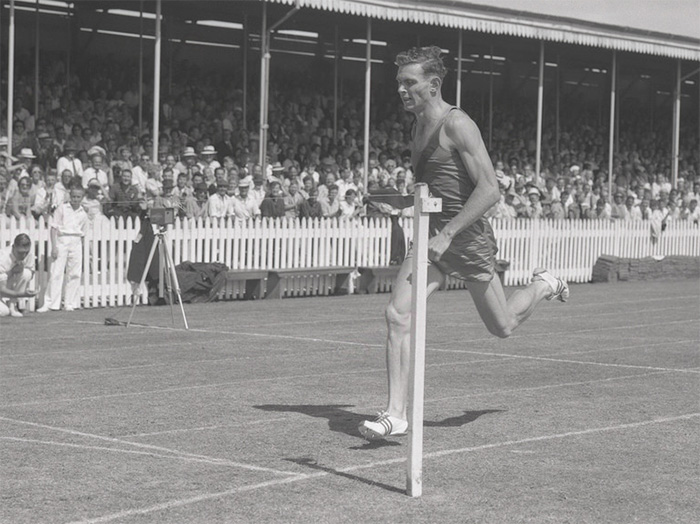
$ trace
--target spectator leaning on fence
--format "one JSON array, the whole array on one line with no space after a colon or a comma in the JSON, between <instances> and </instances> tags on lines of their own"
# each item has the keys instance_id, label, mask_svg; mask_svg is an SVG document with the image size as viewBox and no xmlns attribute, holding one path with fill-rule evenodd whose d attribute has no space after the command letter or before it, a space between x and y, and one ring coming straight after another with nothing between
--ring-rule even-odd
<instances>
[{"instance_id":1,"label":"spectator leaning on fence","mask_svg":"<svg viewBox=\"0 0 700 524\"><path fill-rule=\"evenodd\" d=\"M36 296L36 292L26 289L34 276L34 260L30 255L32 242L27 234L20 234L15 237L13 245L0 251L0 316L22 317L23 315L19 310L17 303L18 298L30 298Z\"/></svg>"},{"instance_id":2,"label":"spectator leaning on fence","mask_svg":"<svg viewBox=\"0 0 700 524\"><path fill-rule=\"evenodd\" d=\"M65 290L64 309L71 312L79 306L79 299L78 292L82 270L83 238L87 231L89 221L87 215L81 205L84 193L83 187L71 187L69 202L63 204L56 209L51 226L51 263L48 287L44 299L44 304L37 311L42 313L51 310L56 311L60 309L63 296L64 278L65 272Z\"/></svg>"}]
</instances>

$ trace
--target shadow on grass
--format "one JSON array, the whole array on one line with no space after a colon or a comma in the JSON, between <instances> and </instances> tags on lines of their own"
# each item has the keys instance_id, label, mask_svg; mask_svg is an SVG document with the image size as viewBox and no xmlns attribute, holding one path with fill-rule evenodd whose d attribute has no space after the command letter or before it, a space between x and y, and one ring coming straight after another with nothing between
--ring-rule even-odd
<instances>
[{"instance_id":1,"label":"shadow on grass","mask_svg":"<svg viewBox=\"0 0 700 524\"><path fill-rule=\"evenodd\" d=\"M493 410L466 411L461 415L447 418L441 421L432 421L424 420L424 427L459 427L474 421L483 415L503 412L506 410L498 410Z\"/></svg>"},{"instance_id":2,"label":"shadow on grass","mask_svg":"<svg viewBox=\"0 0 700 524\"><path fill-rule=\"evenodd\" d=\"M305 458L301 458L299 459L284 459L286 460L318 471L322 471L334 475L356 481L375 487L379 487L388 491L401 494L405 494L405 490L391 485L375 481L345 472L336 470L332 468L318 464L313 459Z\"/></svg>"},{"instance_id":3,"label":"shadow on grass","mask_svg":"<svg viewBox=\"0 0 700 524\"><path fill-rule=\"evenodd\" d=\"M268 404L252 406L258 409L270 412L294 412L317 418L324 418L328 420L329 430L336 432L343 433L353 437L362 438L356 428L363 420L372 419L375 417L349 411L344 408L352 408L352 405L272 405ZM474 421L482 415L493 413L503 412L505 410L479 410L477 411L466 411L461 415L447 418L441 421L424 421L424 427L458 427ZM369 450L387 446L396 446L401 444L397 442L384 440L375 440L360 446L350 448L356 450Z\"/></svg>"},{"instance_id":4,"label":"shadow on grass","mask_svg":"<svg viewBox=\"0 0 700 524\"><path fill-rule=\"evenodd\" d=\"M265 411L272 412L293 412L300 413L317 418L327 418L330 431L342 433L355 437L361 438L357 428L361 421L371 418L366 415L354 413L345 409L353 407L352 405L256 405L255 408Z\"/></svg>"}]
</instances>

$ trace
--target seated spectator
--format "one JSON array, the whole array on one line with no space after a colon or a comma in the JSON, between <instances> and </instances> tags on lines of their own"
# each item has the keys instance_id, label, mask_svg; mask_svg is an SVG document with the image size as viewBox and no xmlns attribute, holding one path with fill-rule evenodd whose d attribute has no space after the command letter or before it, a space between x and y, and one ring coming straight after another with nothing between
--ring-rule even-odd
<instances>
[{"instance_id":1,"label":"seated spectator","mask_svg":"<svg viewBox=\"0 0 700 524\"><path fill-rule=\"evenodd\" d=\"M34 260L30 255L32 243L28 235L23 233L16 236L11 246L0 251L0 316L22 317L23 315L19 310L17 303L19 298L30 298L36 296L37 292L27 289L34 275Z\"/></svg>"},{"instance_id":2,"label":"seated spectator","mask_svg":"<svg viewBox=\"0 0 700 524\"><path fill-rule=\"evenodd\" d=\"M524 208L523 212L524 216L530 219L537 219L542 218L542 206L540 202L540 191L536 187L532 186L527 192L528 197L528 201Z\"/></svg>"},{"instance_id":3,"label":"seated spectator","mask_svg":"<svg viewBox=\"0 0 700 524\"><path fill-rule=\"evenodd\" d=\"M162 187L162 194L158 196L154 199L153 208L160 208L175 209L175 216L179 216L181 213L181 203L179 198L173 194L174 185L172 179L166 179L163 180ZM182 214L184 214L184 209L182 209Z\"/></svg>"},{"instance_id":4,"label":"seated spectator","mask_svg":"<svg viewBox=\"0 0 700 524\"><path fill-rule=\"evenodd\" d=\"M83 164L76 156L78 150L75 141L71 139L65 141L63 155L57 160L57 172L62 173L66 170L70 171L73 176L82 178L83 170Z\"/></svg>"},{"instance_id":5,"label":"seated spectator","mask_svg":"<svg viewBox=\"0 0 700 524\"><path fill-rule=\"evenodd\" d=\"M357 203L357 194L354 188L347 189L343 198L340 202L340 208L339 217L343 219L351 219L356 218L362 215L363 210L362 206Z\"/></svg>"},{"instance_id":6,"label":"seated spectator","mask_svg":"<svg viewBox=\"0 0 700 524\"><path fill-rule=\"evenodd\" d=\"M106 213L108 216L121 217L125 219L130 217L133 219L137 217L141 214L142 204L138 189L132 183L132 172L128 169L123 169L119 175L119 181L110 187L108 197L108 204L106 207Z\"/></svg>"},{"instance_id":7,"label":"seated spectator","mask_svg":"<svg viewBox=\"0 0 700 524\"><path fill-rule=\"evenodd\" d=\"M690 221L697 225L700 223L700 209L698 206L698 199L693 199L689 202L688 206L681 216L681 219Z\"/></svg>"},{"instance_id":8,"label":"seated spectator","mask_svg":"<svg viewBox=\"0 0 700 524\"><path fill-rule=\"evenodd\" d=\"M91 224L105 216L102 210L102 203L99 197L102 189L102 184L95 178L88 182L88 187L80 204L86 213Z\"/></svg>"},{"instance_id":9,"label":"seated spectator","mask_svg":"<svg viewBox=\"0 0 700 524\"><path fill-rule=\"evenodd\" d=\"M209 196L207 207L207 216L211 218L224 218L228 216L231 209L230 198L227 194L228 186L226 182L222 181L217 187L217 190L215 194Z\"/></svg>"},{"instance_id":10,"label":"seated spectator","mask_svg":"<svg viewBox=\"0 0 700 524\"><path fill-rule=\"evenodd\" d=\"M87 189L87 183L93 180L97 180L103 195L107 195L109 191L110 181L107 173L103 168L103 152L97 149L92 149L90 152L90 166L84 168L82 176L82 186Z\"/></svg>"},{"instance_id":11,"label":"seated spectator","mask_svg":"<svg viewBox=\"0 0 700 524\"><path fill-rule=\"evenodd\" d=\"M57 179L55 169L50 169L46 174L45 186L40 188L34 193L32 201L31 210L32 213L35 218L42 216L48 217L52 213L56 206L56 203L59 198L56 191Z\"/></svg>"},{"instance_id":12,"label":"seated spectator","mask_svg":"<svg viewBox=\"0 0 700 524\"><path fill-rule=\"evenodd\" d=\"M241 205L236 207L242 210L242 216L237 216L238 219L243 220L254 219L260 216L261 213L256 200L251 194L250 191L251 180L247 177L239 181L238 188L238 194L232 198L236 198Z\"/></svg>"},{"instance_id":13,"label":"seated spectator","mask_svg":"<svg viewBox=\"0 0 700 524\"><path fill-rule=\"evenodd\" d=\"M31 210L31 201L32 199L30 193L31 183L30 178L25 176L18 181L18 190L11 198L9 205L8 216L14 217L19 220L22 216L28 218L32 217Z\"/></svg>"},{"instance_id":14,"label":"seated spectator","mask_svg":"<svg viewBox=\"0 0 700 524\"><path fill-rule=\"evenodd\" d=\"M328 189L328 196L324 199L319 198L323 212L323 217L336 217L340 215L340 201L338 197L338 187L333 183Z\"/></svg>"},{"instance_id":15,"label":"seated spectator","mask_svg":"<svg viewBox=\"0 0 700 524\"><path fill-rule=\"evenodd\" d=\"M617 191L614 195L614 200L612 205L611 214L612 219L624 220L628 218L629 213L625 205L625 195L623 191Z\"/></svg>"},{"instance_id":16,"label":"seated spectator","mask_svg":"<svg viewBox=\"0 0 700 524\"><path fill-rule=\"evenodd\" d=\"M283 217L285 216L285 204L280 183L275 181L275 182L270 183L268 193L260 206L260 209L262 217L268 217L272 218Z\"/></svg>"},{"instance_id":17,"label":"seated spectator","mask_svg":"<svg viewBox=\"0 0 700 524\"><path fill-rule=\"evenodd\" d=\"M305 199L299 192L298 183L295 181L291 181L289 185L287 194L283 197L285 205L285 215L289 218L297 218L299 215L299 210L301 205Z\"/></svg>"},{"instance_id":18,"label":"seated spectator","mask_svg":"<svg viewBox=\"0 0 700 524\"><path fill-rule=\"evenodd\" d=\"M303 202L300 208L300 218L319 218L323 217L323 210L321 205L318 199L318 191L314 186L310 191L309 197Z\"/></svg>"},{"instance_id":19,"label":"seated spectator","mask_svg":"<svg viewBox=\"0 0 700 524\"><path fill-rule=\"evenodd\" d=\"M589 218L596 219L605 219L607 220L611 219L610 213L607 208L606 204L605 199L601 197L596 202L595 208L591 214Z\"/></svg>"},{"instance_id":20,"label":"seated spectator","mask_svg":"<svg viewBox=\"0 0 700 524\"><path fill-rule=\"evenodd\" d=\"M562 202L568 198L568 194L564 191L560 193L560 198L553 200L551 207L551 218L557 220L561 220L567 218L567 212L565 207Z\"/></svg>"},{"instance_id":21,"label":"seated spectator","mask_svg":"<svg viewBox=\"0 0 700 524\"><path fill-rule=\"evenodd\" d=\"M187 196L184 201L184 210L186 218L193 218L195 219L207 217L207 205L209 196L208 194L207 187L204 183L200 183L194 187L194 195Z\"/></svg>"},{"instance_id":22,"label":"seated spectator","mask_svg":"<svg viewBox=\"0 0 700 524\"><path fill-rule=\"evenodd\" d=\"M635 197L631 195L627 196L625 203L626 213L625 220L635 221L642 220L642 214L638 206L635 205Z\"/></svg>"},{"instance_id":23,"label":"seated spectator","mask_svg":"<svg viewBox=\"0 0 700 524\"><path fill-rule=\"evenodd\" d=\"M7 198L7 180L6 175L0 174L0 214L6 214Z\"/></svg>"}]
</instances>

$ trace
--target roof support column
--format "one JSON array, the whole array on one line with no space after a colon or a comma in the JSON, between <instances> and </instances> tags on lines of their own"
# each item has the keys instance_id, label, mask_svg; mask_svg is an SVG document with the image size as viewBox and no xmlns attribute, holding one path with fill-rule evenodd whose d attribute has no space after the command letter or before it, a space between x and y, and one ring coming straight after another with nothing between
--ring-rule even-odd
<instances>
[{"instance_id":1,"label":"roof support column","mask_svg":"<svg viewBox=\"0 0 700 524\"><path fill-rule=\"evenodd\" d=\"M139 139L141 138L143 131L143 0L141 0L139 8L140 15L139 18L139 78L138 95L139 99L138 108L138 119Z\"/></svg>"},{"instance_id":2,"label":"roof support column","mask_svg":"<svg viewBox=\"0 0 700 524\"><path fill-rule=\"evenodd\" d=\"M242 116L243 120L242 125L244 130L247 129L247 120L248 86L248 55L249 35L248 14L244 15L243 30L242 57L242 82L243 80L242 93L243 97L242 102Z\"/></svg>"},{"instance_id":3,"label":"roof support column","mask_svg":"<svg viewBox=\"0 0 700 524\"><path fill-rule=\"evenodd\" d=\"M675 94L673 112L672 149L671 183L673 188L677 188L679 169L679 152L680 130L681 91L681 62L678 58L676 69L676 79Z\"/></svg>"},{"instance_id":4,"label":"roof support column","mask_svg":"<svg viewBox=\"0 0 700 524\"><path fill-rule=\"evenodd\" d=\"M153 142L152 160L154 164L158 162L159 138L160 102L161 74L161 49L162 39L161 16L162 0L156 0L155 38L154 57L154 78L153 101L153 134L152 138Z\"/></svg>"},{"instance_id":5,"label":"roof support column","mask_svg":"<svg viewBox=\"0 0 700 524\"><path fill-rule=\"evenodd\" d=\"M15 0L10 0L9 26L8 29L8 75L7 108L7 125L8 147L8 153L12 155L13 123L14 110L13 106L14 98L14 70L15 48Z\"/></svg>"},{"instance_id":6,"label":"roof support column","mask_svg":"<svg viewBox=\"0 0 700 524\"><path fill-rule=\"evenodd\" d=\"M610 123L609 146L608 177L608 201L612 200L613 170L613 164L615 149L615 135L616 121L615 117L616 113L616 88L617 66L617 51L613 50L611 74L610 112Z\"/></svg>"},{"instance_id":7,"label":"roof support column","mask_svg":"<svg viewBox=\"0 0 700 524\"><path fill-rule=\"evenodd\" d=\"M339 49L340 41L338 24L335 25L334 42L334 77L333 81L334 97L333 120L333 141L337 143L338 121L339 93L338 85L339 69L340 53Z\"/></svg>"},{"instance_id":8,"label":"roof support column","mask_svg":"<svg viewBox=\"0 0 700 524\"><path fill-rule=\"evenodd\" d=\"M494 50L492 44L490 47L490 54L491 58L490 62L489 79L489 123L488 146L490 151L492 146L493 126L493 56Z\"/></svg>"},{"instance_id":9,"label":"roof support column","mask_svg":"<svg viewBox=\"0 0 700 524\"><path fill-rule=\"evenodd\" d=\"M39 0L36 0L35 25L35 59L34 90L34 112L35 124L39 117L40 84L40 25L39 4Z\"/></svg>"},{"instance_id":10,"label":"roof support column","mask_svg":"<svg viewBox=\"0 0 700 524\"><path fill-rule=\"evenodd\" d=\"M540 40L539 70L538 91L537 108L537 123L536 146L536 152L535 185L539 186L541 169L542 145L543 108L544 78L544 63L545 49L544 40Z\"/></svg>"},{"instance_id":11,"label":"roof support column","mask_svg":"<svg viewBox=\"0 0 700 524\"><path fill-rule=\"evenodd\" d=\"M457 64L456 94L456 106L461 107L462 80L462 67L463 45L463 31L460 29L458 32L458 41Z\"/></svg>"},{"instance_id":12,"label":"roof support column","mask_svg":"<svg viewBox=\"0 0 700 524\"><path fill-rule=\"evenodd\" d=\"M268 131L269 127L268 121L269 109L269 77L271 53L271 45L272 33L299 10L299 0L297 0L295 7L289 11L278 21L271 25L269 29L267 27L267 2L263 1L263 15L261 37L261 74L260 141L260 147L259 162L263 175L266 176L267 164Z\"/></svg>"},{"instance_id":13,"label":"roof support column","mask_svg":"<svg viewBox=\"0 0 700 524\"><path fill-rule=\"evenodd\" d=\"M558 162L560 150L560 101L561 97L560 88L560 58L558 54L557 58L556 77L555 88L556 86L556 108L555 121L556 119L555 128L555 147L557 162Z\"/></svg>"},{"instance_id":14,"label":"roof support column","mask_svg":"<svg viewBox=\"0 0 700 524\"><path fill-rule=\"evenodd\" d=\"M363 179L364 190L367 191L368 186L369 164L369 145L370 127L371 85L371 45L372 31L371 18L367 18L366 53L365 88L364 132L364 154L363 158L364 172L364 181Z\"/></svg>"},{"instance_id":15,"label":"roof support column","mask_svg":"<svg viewBox=\"0 0 700 524\"><path fill-rule=\"evenodd\" d=\"M261 60L260 83L260 130L259 153L258 163L261 166L263 177L266 177L265 166L265 161L267 141L267 125L266 121L267 111L267 101L266 99L268 91L267 64L270 58L268 47L267 16L267 3L263 2L262 6L263 10L262 17L261 40Z\"/></svg>"}]
</instances>

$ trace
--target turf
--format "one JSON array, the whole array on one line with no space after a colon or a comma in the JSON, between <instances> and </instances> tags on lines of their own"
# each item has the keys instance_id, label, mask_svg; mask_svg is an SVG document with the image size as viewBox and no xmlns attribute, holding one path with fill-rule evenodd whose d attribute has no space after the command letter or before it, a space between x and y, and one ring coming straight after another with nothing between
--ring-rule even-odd
<instances>
[{"instance_id":1,"label":"turf","mask_svg":"<svg viewBox=\"0 0 700 524\"><path fill-rule=\"evenodd\" d=\"M1 401L0 408L1 523L75 522L174 523L358 522L569 523L695 522L700 510L699 461L700 336L698 330L700 292L696 281L574 285L569 304L546 303L507 341L487 334L466 291L438 292L429 306L426 379L424 493L419 500L404 495L407 439L368 443L356 431L357 423L383 407L386 393L383 345L383 308L389 295L373 295L187 305L190 331L184 331L178 310L173 324L169 307L137 308L134 327L104 326L105 316L127 319L129 309L100 309L2 319L0 326Z\"/></svg>"}]
</instances>

